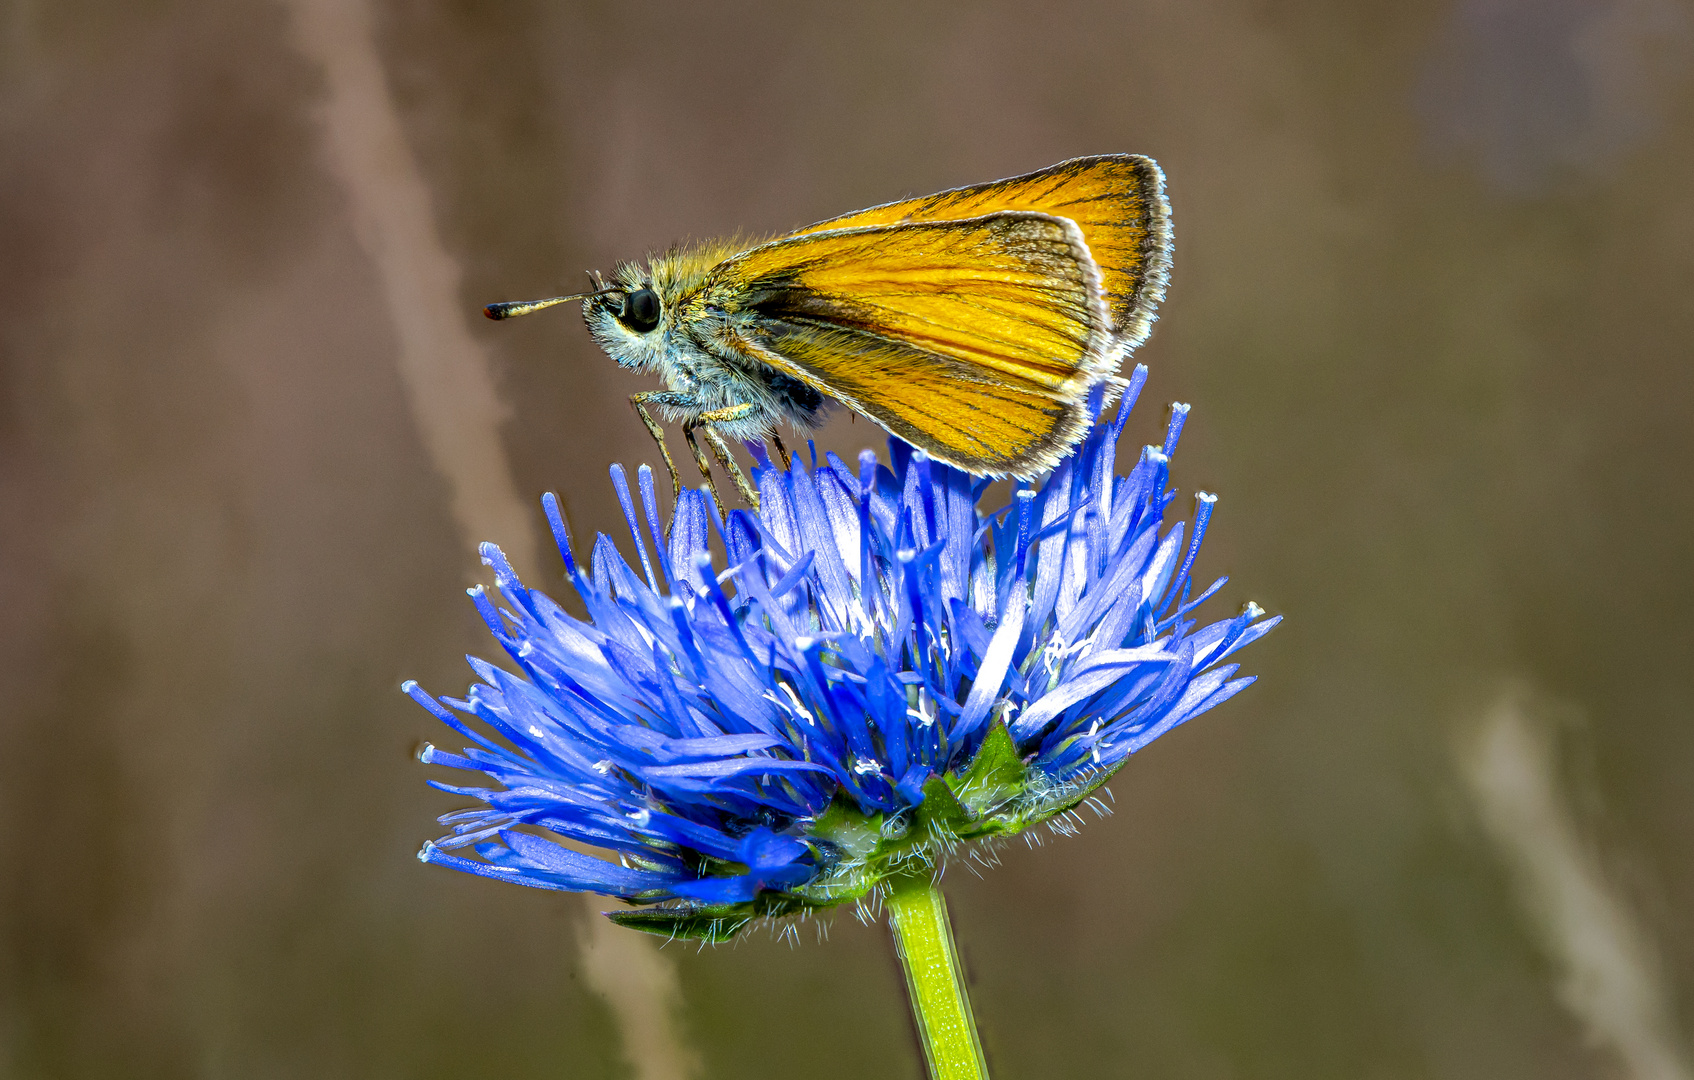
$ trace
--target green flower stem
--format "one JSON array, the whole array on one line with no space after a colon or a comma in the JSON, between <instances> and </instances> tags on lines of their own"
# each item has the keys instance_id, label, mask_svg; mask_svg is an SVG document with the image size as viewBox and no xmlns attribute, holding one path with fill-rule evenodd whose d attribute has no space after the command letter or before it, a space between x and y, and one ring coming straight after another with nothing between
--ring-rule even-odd
<instances>
[{"instance_id":1,"label":"green flower stem","mask_svg":"<svg viewBox=\"0 0 1694 1080\"><path fill-rule=\"evenodd\" d=\"M931 1080L987 1080L986 1066L964 983L943 895L927 874L895 876L885 902L907 982L908 990Z\"/></svg>"}]
</instances>

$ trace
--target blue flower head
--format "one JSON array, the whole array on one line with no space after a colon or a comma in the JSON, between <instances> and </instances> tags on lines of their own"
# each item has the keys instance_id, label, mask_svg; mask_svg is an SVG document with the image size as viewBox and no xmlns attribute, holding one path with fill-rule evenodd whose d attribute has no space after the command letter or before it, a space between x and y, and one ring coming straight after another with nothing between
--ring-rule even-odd
<instances>
[{"instance_id":1,"label":"blue flower head","mask_svg":"<svg viewBox=\"0 0 1694 1080\"><path fill-rule=\"evenodd\" d=\"M475 604L520 674L471 658L480 681L463 700L434 699L410 682L406 692L473 744L457 754L426 745L423 761L487 775L497 787L435 785L476 800L476 807L442 817L451 834L422 848L421 860L528 886L605 894L642 907L610 914L617 922L666 935L726 939L755 918L797 914L871 896L889 875L937 867L962 843L1010 835L1073 810L1112 776L1129 754L1250 684L1226 658L1276 625L1257 606L1200 628L1190 614L1223 580L1191 598L1190 573L1216 499L1200 493L1190 538L1181 522L1163 529L1169 464L1188 410L1175 405L1163 447L1147 446L1128 476L1114 476L1115 447L1147 371L1137 366L1114 421L1100 423L1040 487L1019 486L1008 508L985 514L979 504L989 484L892 440L890 467L866 450L854 468L831 453L823 465L776 467L755 447L760 508L719 517L705 492L683 492L663 533L650 470L639 470L640 516L621 466L612 470L640 569L600 534L586 568L577 562L555 498L542 500L586 619L525 588L497 547L482 547L506 607L473 588ZM728 564L718 570L707 543L715 532ZM443 705L482 721L493 738Z\"/></svg>"}]
</instances>

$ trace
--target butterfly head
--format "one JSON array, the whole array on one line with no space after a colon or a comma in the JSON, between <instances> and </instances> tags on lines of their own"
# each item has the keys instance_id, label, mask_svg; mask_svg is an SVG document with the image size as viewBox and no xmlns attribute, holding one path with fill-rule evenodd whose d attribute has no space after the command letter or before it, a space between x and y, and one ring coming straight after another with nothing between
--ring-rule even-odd
<instances>
[{"instance_id":1,"label":"butterfly head","mask_svg":"<svg viewBox=\"0 0 1694 1080\"><path fill-rule=\"evenodd\" d=\"M679 291L665 275L653 273L661 267L626 264L618 267L608 282L596 272L592 274L596 289L583 300L583 313L586 325L597 344L620 366L645 371L662 370L669 352L668 337L676 325Z\"/></svg>"}]
</instances>

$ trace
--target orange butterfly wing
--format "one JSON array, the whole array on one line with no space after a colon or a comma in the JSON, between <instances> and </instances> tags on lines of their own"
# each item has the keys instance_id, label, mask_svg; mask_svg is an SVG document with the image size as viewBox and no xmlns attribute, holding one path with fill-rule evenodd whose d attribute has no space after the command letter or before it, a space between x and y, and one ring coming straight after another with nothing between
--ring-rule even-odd
<instances>
[{"instance_id":1,"label":"orange butterfly wing","mask_svg":"<svg viewBox=\"0 0 1694 1080\"><path fill-rule=\"evenodd\" d=\"M1003 211L1033 211L1076 221L1099 270L1111 310L1113 330L1124 353L1138 346L1146 337L1169 279L1172 237L1169 204L1165 197L1163 172L1152 159L1135 154L1075 158L1023 176L955 189L920 198L886 204L809 226L797 235L854 227L967 218Z\"/></svg>"},{"instance_id":2,"label":"orange butterfly wing","mask_svg":"<svg viewBox=\"0 0 1694 1080\"><path fill-rule=\"evenodd\" d=\"M1116 370L1113 328L1098 270L1075 222L1046 214L1005 211L969 219L882 225L795 234L741 253L715 266L694 302L717 315L718 347L793 375L871 418L937 459L979 474L1030 476L1055 463L1087 429L1086 394Z\"/></svg>"}]
</instances>

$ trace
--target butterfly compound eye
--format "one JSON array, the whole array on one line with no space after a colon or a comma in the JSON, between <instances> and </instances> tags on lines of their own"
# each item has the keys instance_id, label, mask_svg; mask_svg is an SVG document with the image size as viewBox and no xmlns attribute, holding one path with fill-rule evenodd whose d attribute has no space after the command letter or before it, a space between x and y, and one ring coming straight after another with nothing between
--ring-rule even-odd
<instances>
[{"instance_id":1,"label":"butterfly compound eye","mask_svg":"<svg viewBox=\"0 0 1694 1080\"><path fill-rule=\"evenodd\" d=\"M649 288L642 288L629 294L618 319L629 329L639 333L646 333L657 327L660 317L660 301L655 291Z\"/></svg>"}]
</instances>

